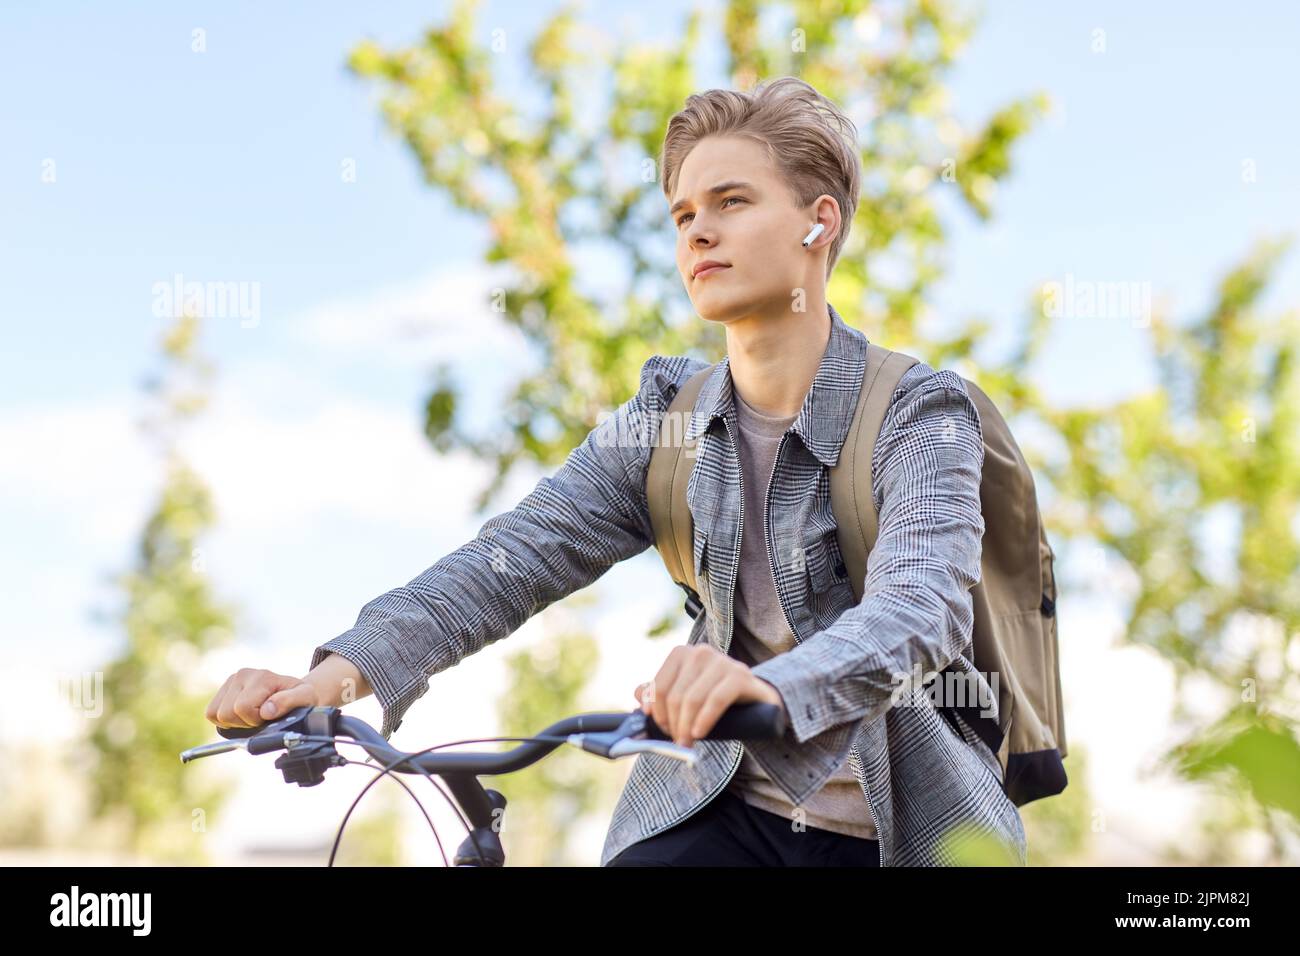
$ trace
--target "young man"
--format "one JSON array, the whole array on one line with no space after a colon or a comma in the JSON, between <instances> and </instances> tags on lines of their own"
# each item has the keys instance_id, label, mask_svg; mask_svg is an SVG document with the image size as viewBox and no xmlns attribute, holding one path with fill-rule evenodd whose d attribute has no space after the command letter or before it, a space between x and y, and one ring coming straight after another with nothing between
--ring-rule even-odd
<instances>
[{"instance_id":1,"label":"young man","mask_svg":"<svg viewBox=\"0 0 1300 956\"><path fill-rule=\"evenodd\" d=\"M695 767L654 753L639 755L611 819L601 865L927 865L953 861L944 835L960 823L996 838L1024 862L1025 834L1015 805L1005 796L997 757L975 734L960 735L921 694L896 694L900 678L959 664L971 672L972 588L980 580L982 440L978 415L958 375L919 364L907 371L892 398L874 450L872 484L880 523L861 602L856 602L839 553L827 482L853 415L865 364L866 336L846 325L826 299L826 282L842 250L859 196L860 163L853 124L802 80L786 76L750 94L717 89L693 96L669 124L662 155L663 186L677 234L676 266L697 314L726 327L727 355L707 377L685 435L700 440L687 496L695 524L695 567L703 607L689 638L635 694L642 707L679 742L701 751ZM378 694L388 737L433 676L517 629L528 617L654 544L644 481L659 425L679 386L707 364L690 358L653 356L643 366L638 390L515 508L486 522L477 536L410 582L367 603L353 628L316 649L305 679L246 669L230 677L208 707L208 718L223 726L255 726L293 707ZM747 742L701 740L730 704L761 700L784 707L790 727L782 740Z\"/></svg>"}]
</instances>

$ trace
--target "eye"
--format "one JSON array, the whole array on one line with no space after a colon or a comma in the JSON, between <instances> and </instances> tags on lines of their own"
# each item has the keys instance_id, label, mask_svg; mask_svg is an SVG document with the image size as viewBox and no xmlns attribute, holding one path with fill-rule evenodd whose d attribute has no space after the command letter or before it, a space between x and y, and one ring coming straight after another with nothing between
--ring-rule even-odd
<instances>
[{"instance_id":1,"label":"eye","mask_svg":"<svg viewBox=\"0 0 1300 956\"><path fill-rule=\"evenodd\" d=\"M720 205L725 208L727 202L734 199L740 202L746 202L746 200L738 196L729 196L724 199ZM680 228L682 224L686 222L687 218L694 214L686 213L678 219L676 224Z\"/></svg>"}]
</instances>

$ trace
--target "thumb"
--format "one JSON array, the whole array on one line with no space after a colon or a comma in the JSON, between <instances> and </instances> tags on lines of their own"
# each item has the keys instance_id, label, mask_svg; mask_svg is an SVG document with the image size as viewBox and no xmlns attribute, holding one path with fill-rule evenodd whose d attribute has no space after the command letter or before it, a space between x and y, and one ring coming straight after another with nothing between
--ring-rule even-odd
<instances>
[{"instance_id":1,"label":"thumb","mask_svg":"<svg viewBox=\"0 0 1300 956\"><path fill-rule=\"evenodd\" d=\"M316 695L313 687L306 682L295 678L292 683L269 696L260 709L259 714L264 719L270 719L280 716L297 707L316 705Z\"/></svg>"}]
</instances>

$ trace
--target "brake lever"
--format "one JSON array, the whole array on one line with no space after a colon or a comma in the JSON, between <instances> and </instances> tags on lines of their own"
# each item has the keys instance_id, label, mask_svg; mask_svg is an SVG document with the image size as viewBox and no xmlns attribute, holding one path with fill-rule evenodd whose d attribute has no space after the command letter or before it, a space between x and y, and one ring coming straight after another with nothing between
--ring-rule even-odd
<instances>
[{"instance_id":1,"label":"brake lever","mask_svg":"<svg viewBox=\"0 0 1300 956\"><path fill-rule=\"evenodd\" d=\"M700 754L693 748L684 747L669 740L649 737L650 718L638 708L627 716L618 728L612 731L579 733L568 735L567 742L586 751L612 760L641 753L654 753L680 760L692 767L700 760Z\"/></svg>"},{"instance_id":2,"label":"brake lever","mask_svg":"<svg viewBox=\"0 0 1300 956\"><path fill-rule=\"evenodd\" d=\"M320 784L328 768L347 763L335 750L334 742L340 710L331 706L302 706L291 710L278 720L254 728L217 728L218 733L227 740L198 746L180 753L184 764L196 758L243 748L256 755L284 749L273 765L280 770L286 782L305 787Z\"/></svg>"},{"instance_id":3,"label":"brake lever","mask_svg":"<svg viewBox=\"0 0 1300 956\"><path fill-rule=\"evenodd\" d=\"M315 733L333 737L334 725L338 712L336 708L301 706L291 710L279 719L256 727L244 728L217 727L217 733L226 740L196 746L181 752L180 758L183 764L200 758L241 749L248 750L254 738L283 735L286 750L301 745L300 735Z\"/></svg>"},{"instance_id":4,"label":"brake lever","mask_svg":"<svg viewBox=\"0 0 1300 956\"><path fill-rule=\"evenodd\" d=\"M200 758L235 750L248 748L248 739L221 741L201 745L181 751L180 758L182 763L187 763Z\"/></svg>"}]
</instances>

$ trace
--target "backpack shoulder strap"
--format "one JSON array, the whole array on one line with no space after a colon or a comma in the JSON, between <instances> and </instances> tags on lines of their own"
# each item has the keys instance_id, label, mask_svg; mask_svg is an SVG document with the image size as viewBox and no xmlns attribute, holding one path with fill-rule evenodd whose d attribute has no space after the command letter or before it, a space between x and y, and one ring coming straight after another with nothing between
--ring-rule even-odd
<instances>
[{"instance_id":1,"label":"backpack shoulder strap","mask_svg":"<svg viewBox=\"0 0 1300 956\"><path fill-rule=\"evenodd\" d=\"M687 504L686 489L695 459L694 449L699 439L685 441L685 432L703 384L716 366L711 365L694 374L680 386L660 425L647 472L646 493L655 544L672 579L693 594L696 590L693 554L693 520Z\"/></svg>"},{"instance_id":2,"label":"backpack shoulder strap","mask_svg":"<svg viewBox=\"0 0 1300 956\"><path fill-rule=\"evenodd\" d=\"M1004 790L1017 806L1061 792L1068 784L1062 758L1067 756L1055 613L1056 589L1053 551L1047 540L1036 498L1032 473L1001 413L976 384L962 379L980 418L985 453L980 486L981 510L985 518L980 580L973 588L972 662L979 673L998 676L996 717L986 717L979 704L938 708L962 737L958 717L989 747L1003 768ZM888 404L904 373L920 360L869 344L864 378L853 420L836 464L830 471L831 505L837 524L837 538L856 599L861 602L869 554L877 536L878 518L871 488L873 452Z\"/></svg>"},{"instance_id":3,"label":"backpack shoulder strap","mask_svg":"<svg viewBox=\"0 0 1300 956\"><path fill-rule=\"evenodd\" d=\"M866 363L855 412L835 466L830 469L830 491L832 510L837 524L837 538L856 601L861 601L866 579L867 558L875 542L878 526L872 484L873 451L891 398L902 377L919 359L868 342Z\"/></svg>"}]
</instances>

